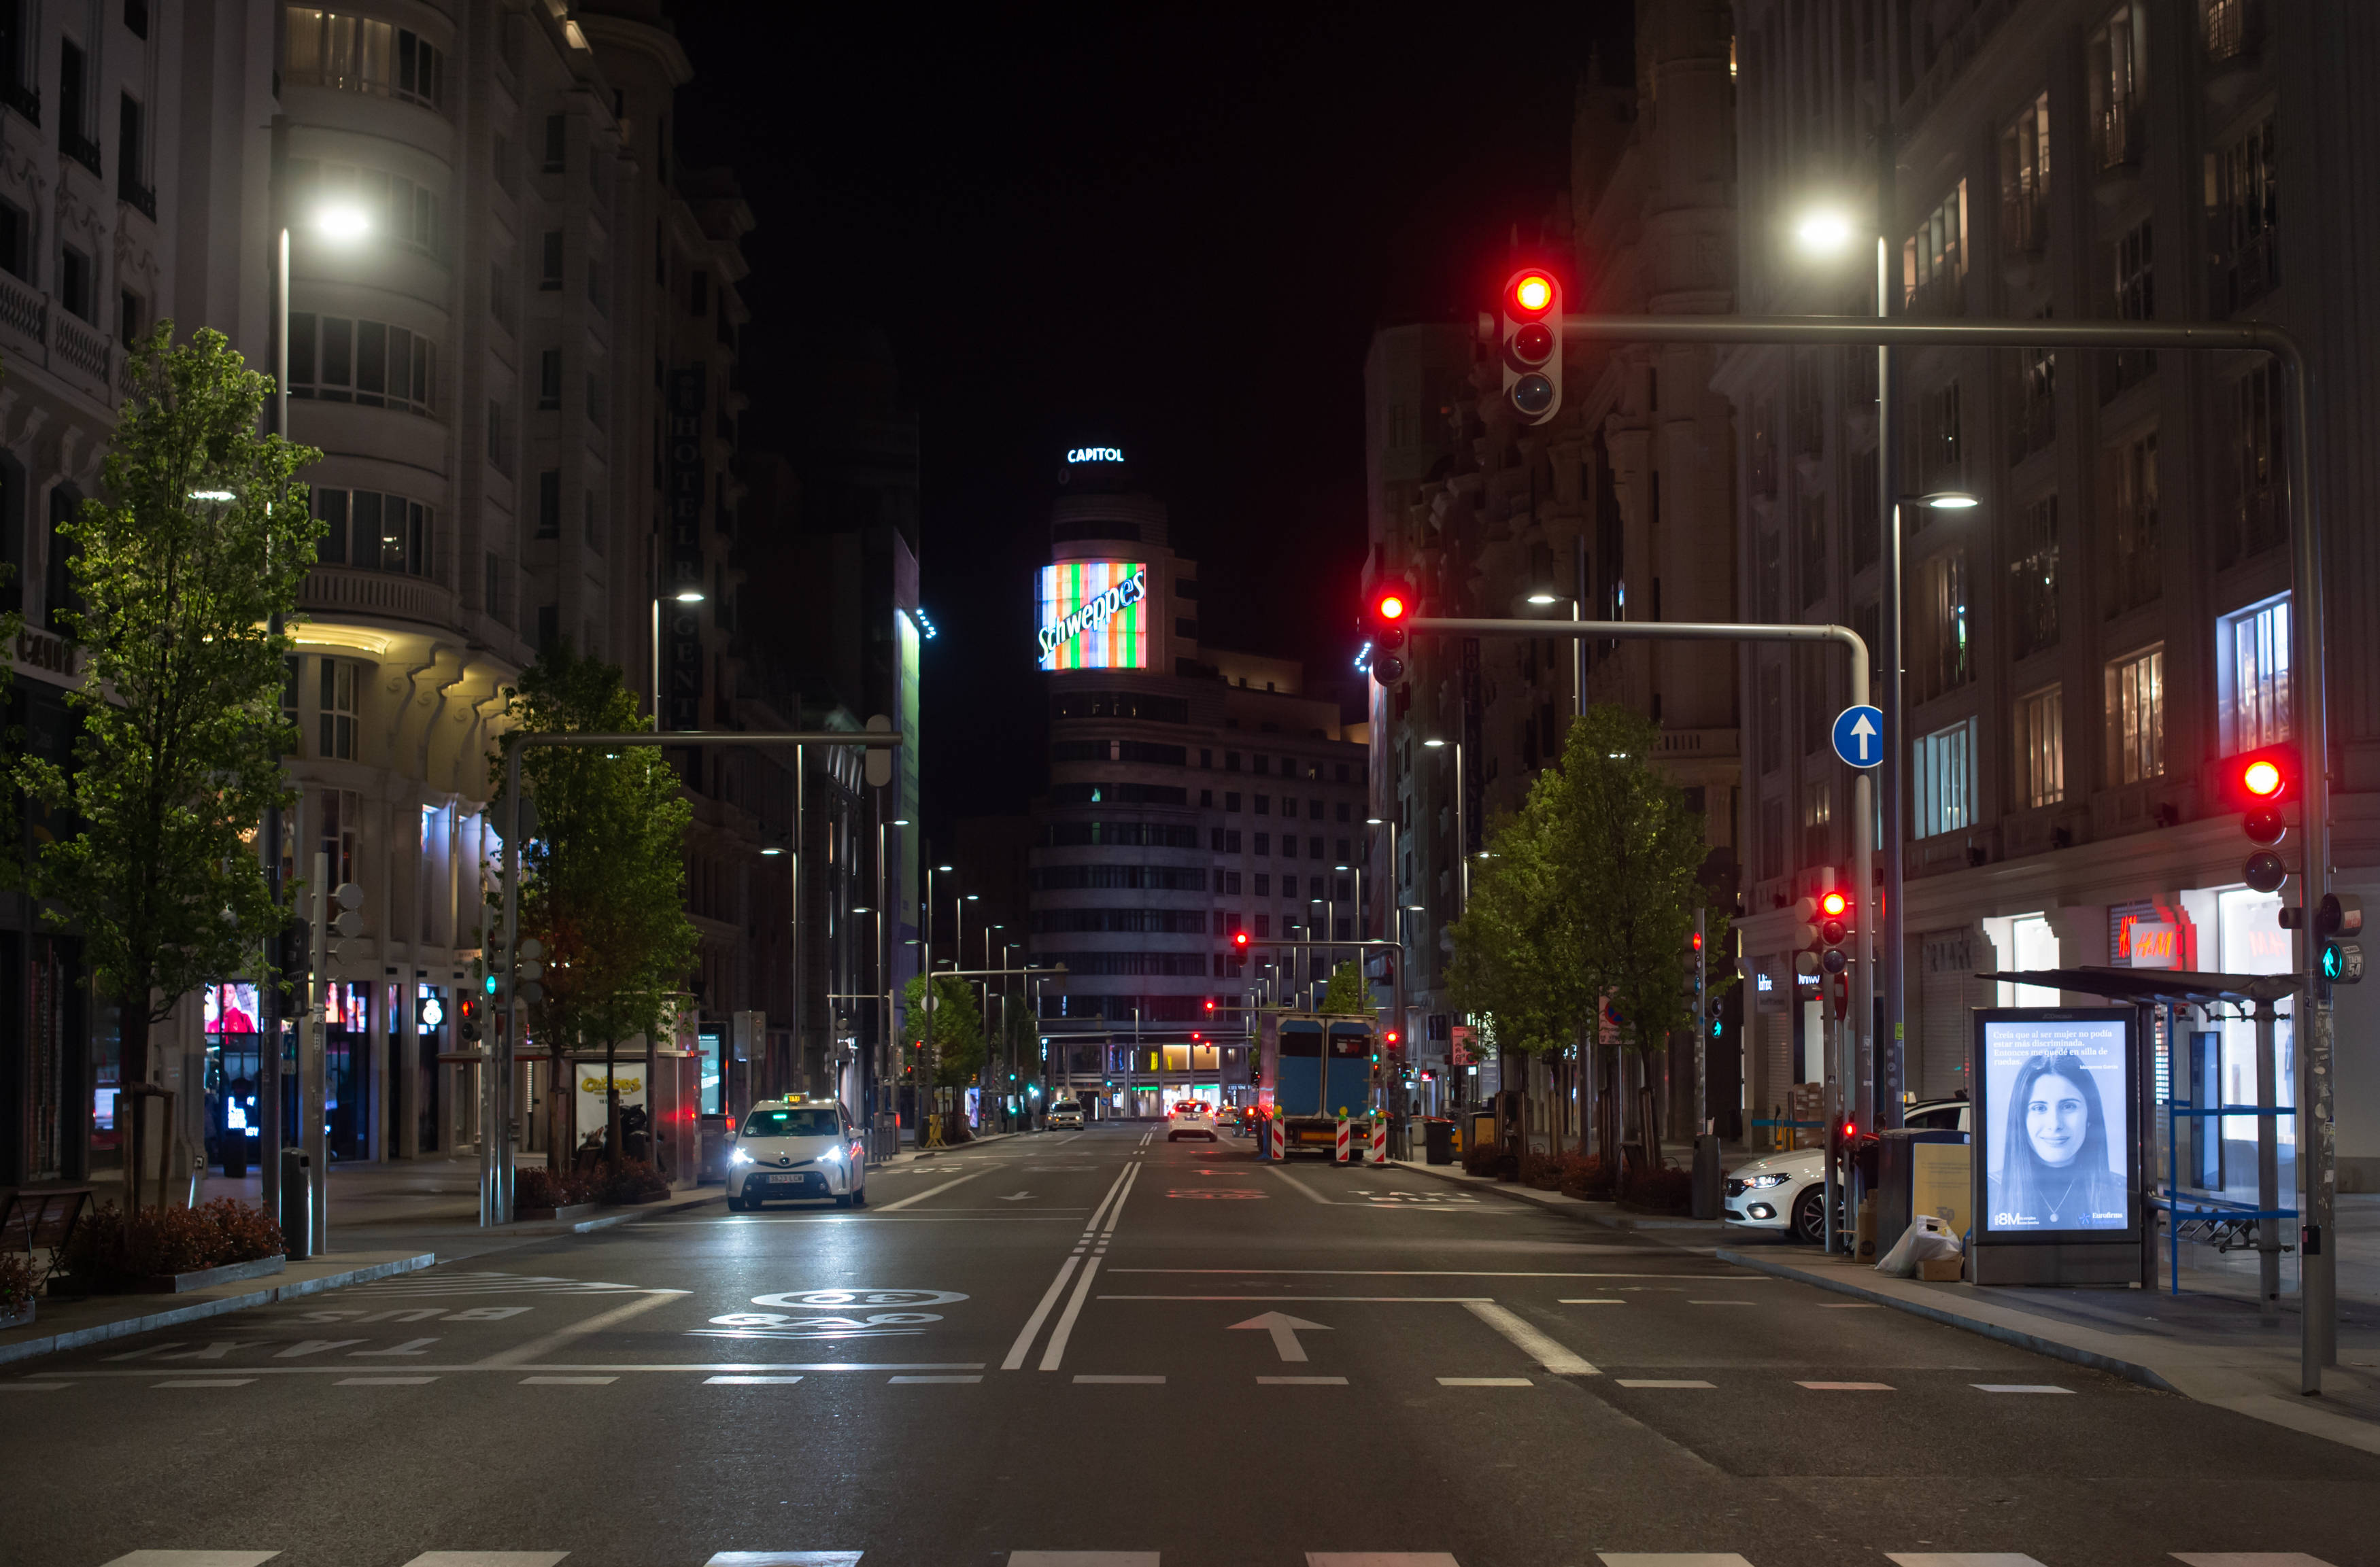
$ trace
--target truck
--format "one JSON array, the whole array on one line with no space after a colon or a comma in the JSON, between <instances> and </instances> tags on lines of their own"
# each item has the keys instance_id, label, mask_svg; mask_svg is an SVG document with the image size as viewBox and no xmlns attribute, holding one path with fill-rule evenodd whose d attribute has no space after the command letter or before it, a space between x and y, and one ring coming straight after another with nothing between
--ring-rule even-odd
<instances>
[{"instance_id":1,"label":"truck","mask_svg":"<svg viewBox=\"0 0 2380 1567\"><path fill-rule=\"evenodd\" d=\"M1316 1151L1329 1158L1335 1152L1338 1122L1342 1118L1369 1118L1375 1108L1379 1031L1376 1020L1365 1014L1330 1014L1268 1009L1259 1015L1260 1074L1258 1101L1278 1118L1284 1152Z\"/></svg>"}]
</instances>

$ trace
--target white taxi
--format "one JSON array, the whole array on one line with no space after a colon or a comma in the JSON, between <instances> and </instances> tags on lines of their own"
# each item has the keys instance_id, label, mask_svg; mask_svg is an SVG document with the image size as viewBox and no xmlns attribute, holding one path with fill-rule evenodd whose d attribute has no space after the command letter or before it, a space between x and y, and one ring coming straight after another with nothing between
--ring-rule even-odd
<instances>
[{"instance_id":1,"label":"white taxi","mask_svg":"<svg viewBox=\"0 0 2380 1567\"><path fill-rule=\"evenodd\" d=\"M1202 1137L1210 1141L1219 1141L1219 1130L1213 1110L1201 1100L1183 1100L1176 1103L1169 1114L1167 1135L1169 1142L1185 1137Z\"/></svg>"},{"instance_id":2,"label":"white taxi","mask_svg":"<svg viewBox=\"0 0 2380 1567\"><path fill-rule=\"evenodd\" d=\"M1815 1148L1777 1153L1755 1160L1727 1172L1723 1186L1723 1221L1732 1227L1788 1232L1796 1240L1814 1245L1824 1244L1826 1151ZM1913 1129L1969 1132L1968 1101L1961 1099L1914 1103L1904 1111L1903 1125Z\"/></svg>"},{"instance_id":3,"label":"white taxi","mask_svg":"<svg viewBox=\"0 0 2380 1567\"><path fill-rule=\"evenodd\" d=\"M751 1107L733 1137L726 1175L727 1204L731 1211L748 1211L769 1201L832 1199L837 1207L865 1206L866 1143L839 1101L832 1099L787 1099L759 1101Z\"/></svg>"}]
</instances>

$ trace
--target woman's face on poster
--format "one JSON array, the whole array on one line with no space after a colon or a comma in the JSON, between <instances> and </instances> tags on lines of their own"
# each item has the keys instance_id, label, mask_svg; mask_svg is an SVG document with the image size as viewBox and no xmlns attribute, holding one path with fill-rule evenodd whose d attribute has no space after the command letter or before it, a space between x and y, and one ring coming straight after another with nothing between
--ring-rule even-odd
<instances>
[{"instance_id":1,"label":"woman's face on poster","mask_svg":"<svg viewBox=\"0 0 2380 1567\"><path fill-rule=\"evenodd\" d=\"M2025 1108L2026 1132L2037 1155L2051 1166L2065 1166L2081 1153L2088 1132L2086 1104L2080 1086L2063 1075L2048 1072L2034 1081Z\"/></svg>"}]
</instances>

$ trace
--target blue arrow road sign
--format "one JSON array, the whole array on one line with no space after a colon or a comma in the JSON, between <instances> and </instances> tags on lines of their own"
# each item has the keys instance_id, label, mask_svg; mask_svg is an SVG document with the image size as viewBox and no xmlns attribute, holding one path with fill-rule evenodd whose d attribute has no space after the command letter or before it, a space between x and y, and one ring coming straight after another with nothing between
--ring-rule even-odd
<instances>
[{"instance_id":1,"label":"blue arrow road sign","mask_svg":"<svg viewBox=\"0 0 2380 1567\"><path fill-rule=\"evenodd\" d=\"M1832 744L1837 754L1847 765L1859 769L1877 767L1882 759L1883 714L1876 706L1857 705L1845 709L1835 720L1832 730Z\"/></svg>"}]
</instances>

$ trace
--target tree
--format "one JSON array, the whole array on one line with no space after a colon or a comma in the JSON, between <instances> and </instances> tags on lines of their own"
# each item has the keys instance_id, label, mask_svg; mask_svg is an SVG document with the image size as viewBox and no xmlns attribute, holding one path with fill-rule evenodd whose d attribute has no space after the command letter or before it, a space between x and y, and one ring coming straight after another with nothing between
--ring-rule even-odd
<instances>
[{"instance_id":1,"label":"tree","mask_svg":"<svg viewBox=\"0 0 2380 1567\"><path fill-rule=\"evenodd\" d=\"M272 617L292 613L322 530L296 473L321 454L255 431L269 379L249 371L221 333L202 331L176 347L165 320L132 348L132 378L104 466L105 500L86 500L59 530L73 550L67 567L75 597L58 619L84 653L86 677L67 697L79 726L69 768L21 752L9 770L15 785L72 823L73 830L42 844L24 873L32 893L54 902L51 920L79 925L97 987L119 1007L123 1082L138 1089L153 1078L150 1032L196 986L249 969L282 923L255 837L267 807L295 802L280 764L298 738L282 708L291 638L267 630Z\"/></svg>"},{"instance_id":2,"label":"tree","mask_svg":"<svg viewBox=\"0 0 2380 1567\"><path fill-rule=\"evenodd\" d=\"M1702 819L1653 765L1659 727L1642 714L1599 703L1573 723L1559 771L1559 858L1572 878L1583 913L1585 967L1626 1051L1646 1060L1691 1020L1683 968L1697 905L1709 902L1698 881L1709 855ZM1646 1164L1661 1163L1658 1112L1647 1073L1639 1083L1639 1127ZM1716 912L1708 934L1710 952L1728 951L1726 916Z\"/></svg>"},{"instance_id":3,"label":"tree","mask_svg":"<svg viewBox=\"0 0 2380 1567\"><path fill-rule=\"evenodd\" d=\"M603 1046L610 1083L620 1042L638 1034L656 1040L665 1027L697 951L698 935L684 913L686 838L693 817L675 771L656 747L632 747L607 753L589 747L528 747L521 757L524 791L536 806L536 829L520 846L519 929L544 944L543 998L529 1011L558 1061L573 1047ZM625 733L649 729L617 666L575 653L566 638L556 638L504 696L513 727L491 759L492 794L500 796L509 751L522 735L563 733ZM553 1168L567 1169L569 1095L549 1095ZM607 1141L614 1163L621 1145L617 1088L607 1087ZM499 797L494 820L501 831L510 820L506 804Z\"/></svg>"},{"instance_id":4,"label":"tree","mask_svg":"<svg viewBox=\"0 0 2380 1567\"><path fill-rule=\"evenodd\" d=\"M975 1080L985 1060L986 1042L975 993L966 980L938 974L932 979L931 1028L927 1028L926 977L914 975L904 989L904 1011L917 1078L918 1115L930 1114L940 1098L930 1088L962 1087Z\"/></svg>"},{"instance_id":5,"label":"tree","mask_svg":"<svg viewBox=\"0 0 2380 1567\"><path fill-rule=\"evenodd\" d=\"M1333 969L1318 1009L1321 1014L1367 1014L1375 1011L1368 983L1365 978L1359 963L1350 960L1342 962Z\"/></svg>"}]
</instances>

